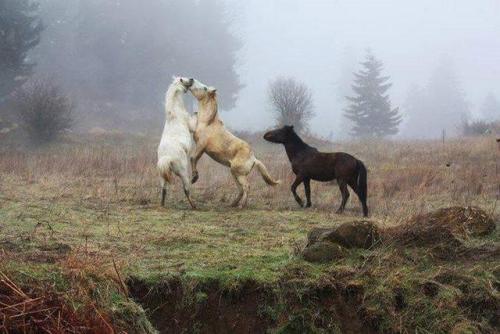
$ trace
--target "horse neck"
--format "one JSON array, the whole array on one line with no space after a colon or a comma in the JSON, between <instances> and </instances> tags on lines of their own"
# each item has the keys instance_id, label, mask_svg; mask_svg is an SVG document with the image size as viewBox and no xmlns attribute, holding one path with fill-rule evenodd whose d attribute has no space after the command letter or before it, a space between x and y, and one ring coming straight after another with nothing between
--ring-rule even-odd
<instances>
[{"instance_id":1,"label":"horse neck","mask_svg":"<svg viewBox=\"0 0 500 334\"><path fill-rule=\"evenodd\" d=\"M167 91L165 99L165 111L167 115L167 119L172 118L175 116L176 112L180 110L185 110L185 106L184 101L182 97L182 92L181 92L173 85L171 85Z\"/></svg>"},{"instance_id":2,"label":"horse neck","mask_svg":"<svg viewBox=\"0 0 500 334\"><path fill-rule=\"evenodd\" d=\"M291 160L296 156L311 147L305 143L296 133L293 133L292 137L284 144L287 155L289 159L290 160Z\"/></svg>"},{"instance_id":3,"label":"horse neck","mask_svg":"<svg viewBox=\"0 0 500 334\"><path fill-rule=\"evenodd\" d=\"M211 98L211 99L204 100L200 105L200 108L198 112L198 117L199 121L205 123L209 121L213 122L214 121L218 119L218 105L216 99Z\"/></svg>"}]
</instances>

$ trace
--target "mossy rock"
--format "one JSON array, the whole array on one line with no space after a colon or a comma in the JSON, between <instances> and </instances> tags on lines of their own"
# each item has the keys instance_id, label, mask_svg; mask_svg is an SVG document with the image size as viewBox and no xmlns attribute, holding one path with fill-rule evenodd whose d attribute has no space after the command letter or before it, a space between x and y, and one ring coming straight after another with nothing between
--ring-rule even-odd
<instances>
[{"instance_id":1,"label":"mossy rock","mask_svg":"<svg viewBox=\"0 0 500 334\"><path fill-rule=\"evenodd\" d=\"M309 262L318 263L325 263L334 261L345 257L346 253L345 248L338 244L327 241L319 241L307 247L303 250L302 255L305 260Z\"/></svg>"},{"instance_id":2,"label":"mossy rock","mask_svg":"<svg viewBox=\"0 0 500 334\"><path fill-rule=\"evenodd\" d=\"M337 243L347 248L358 248L369 249L380 240L380 234L378 228L374 223L367 221L354 221L352 222L348 222L341 225L333 231L324 234L319 238L322 240L327 240L331 242Z\"/></svg>"},{"instance_id":3,"label":"mossy rock","mask_svg":"<svg viewBox=\"0 0 500 334\"><path fill-rule=\"evenodd\" d=\"M317 242L322 240L325 236L335 231L335 228L314 228L308 233L307 240L308 238L307 246L309 246Z\"/></svg>"}]
</instances>

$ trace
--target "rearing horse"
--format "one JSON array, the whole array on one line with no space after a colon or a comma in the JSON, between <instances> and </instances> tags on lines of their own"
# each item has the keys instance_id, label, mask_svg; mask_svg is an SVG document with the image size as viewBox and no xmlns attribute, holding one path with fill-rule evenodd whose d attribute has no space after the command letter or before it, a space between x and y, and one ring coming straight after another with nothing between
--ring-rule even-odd
<instances>
[{"instance_id":1,"label":"rearing horse","mask_svg":"<svg viewBox=\"0 0 500 334\"><path fill-rule=\"evenodd\" d=\"M223 122L219 119L216 92L215 88L206 86L195 79L193 84L189 89L198 101L197 125L194 134L194 138L196 142L196 148L191 160L193 175L193 183L197 181L198 177L197 164L203 153L207 153L212 159L223 165L229 167L239 189L239 194L231 205L243 207L247 204L249 185L247 177L255 165L266 183L273 186L279 184L279 181L274 180L270 175L262 162L256 158L249 144L231 133L225 128Z\"/></svg>"},{"instance_id":2,"label":"rearing horse","mask_svg":"<svg viewBox=\"0 0 500 334\"><path fill-rule=\"evenodd\" d=\"M362 205L364 217L368 215L367 198L367 172L366 168L362 162L349 154L341 152L331 153L323 153L305 143L295 132L292 126L285 126L282 128L270 131L264 135L264 139L270 142L284 144L287 155L292 165L292 170L296 174L296 178L291 188L294 197L300 206L303 206L303 202L296 192L297 187L303 182L307 201L306 208L311 206L310 180L314 180L324 182L336 179L338 183L342 196L342 201L337 213L342 213L349 197L349 192L347 185L351 187L357 195Z\"/></svg>"},{"instance_id":3,"label":"rearing horse","mask_svg":"<svg viewBox=\"0 0 500 334\"><path fill-rule=\"evenodd\" d=\"M184 105L183 96L193 83L193 78L189 79L180 77L174 77L174 80L167 90L165 100L165 107L166 119L163 132L160 143L158 147L158 161L157 166L160 173L162 192L161 205L165 206L166 188L166 184L171 182L172 174L177 175L181 179L185 195L192 208L196 208L190 196L191 181L190 156L194 146L194 142L192 136L195 126L194 119L190 117Z\"/></svg>"}]
</instances>

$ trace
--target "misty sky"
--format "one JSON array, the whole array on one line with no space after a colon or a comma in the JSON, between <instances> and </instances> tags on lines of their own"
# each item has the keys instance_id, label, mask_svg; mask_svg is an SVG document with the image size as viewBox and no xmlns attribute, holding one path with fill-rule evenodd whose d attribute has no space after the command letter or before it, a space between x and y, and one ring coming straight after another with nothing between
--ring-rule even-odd
<instances>
[{"instance_id":1,"label":"misty sky","mask_svg":"<svg viewBox=\"0 0 500 334\"><path fill-rule=\"evenodd\" d=\"M244 45L239 54L239 72L242 83L246 86L240 93L236 108L223 114L226 123L233 128L255 130L267 128L273 121L267 101L266 92L269 80L279 75L290 75L306 82L312 90L315 103L316 116L310 125L313 131L325 136L332 134L336 137L342 132L341 117L343 102L339 97L342 68L346 68L362 59L366 47L385 63L385 74L392 76L393 88L389 91L394 105L402 105L411 84L425 86L434 68L444 59L451 59L474 116L487 93L491 92L500 98L500 0L376 0L308 0L255 0L249 1L227 0L234 17L234 28Z\"/></svg>"}]
</instances>

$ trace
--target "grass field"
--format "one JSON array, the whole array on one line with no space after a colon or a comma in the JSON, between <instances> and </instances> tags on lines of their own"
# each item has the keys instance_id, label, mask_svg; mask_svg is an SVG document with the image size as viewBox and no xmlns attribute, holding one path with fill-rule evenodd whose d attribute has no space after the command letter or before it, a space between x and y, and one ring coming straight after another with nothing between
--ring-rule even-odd
<instances>
[{"instance_id":1,"label":"grass field","mask_svg":"<svg viewBox=\"0 0 500 334\"><path fill-rule=\"evenodd\" d=\"M257 155L268 167L272 175L282 180L282 184L274 188L266 186L256 171L252 173L249 208L242 210L228 208L236 189L228 170L205 157L199 165L200 178L193 191L199 210L191 211L177 182L168 192L168 208L159 207L159 183L155 168L155 143L145 138L115 135L77 140L68 138L64 143L34 151L6 149L0 152L0 268L5 286L0 288L0 296L9 297L12 303L1 299L0 312L14 312L20 325L32 326L37 315L12 304L16 300L55 320L57 314L66 314L67 322L39 322L54 332L78 328L88 332L154 332L153 327L162 332L277 332L292 333L315 332L372 333L376 332L433 333L454 331L458 333L493 332L498 330L500 273L499 230L486 238L466 238L456 256L438 257L431 247L398 247L387 243L370 250L351 250L347 257L331 264L309 264L299 257L307 232L315 227L329 227L361 218L360 204L353 193L344 216L334 213L341 200L336 183L312 184L312 209L298 208L289 190L293 177L283 148L252 139ZM416 215L451 206L478 206L497 220L499 215L500 151L493 137L436 142L393 142L317 143L324 150L349 152L365 162L368 168L370 219L382 229L400 225ZM54 298L58 300L43 310L41 299Z\"/></svg>"}]
</instances>

